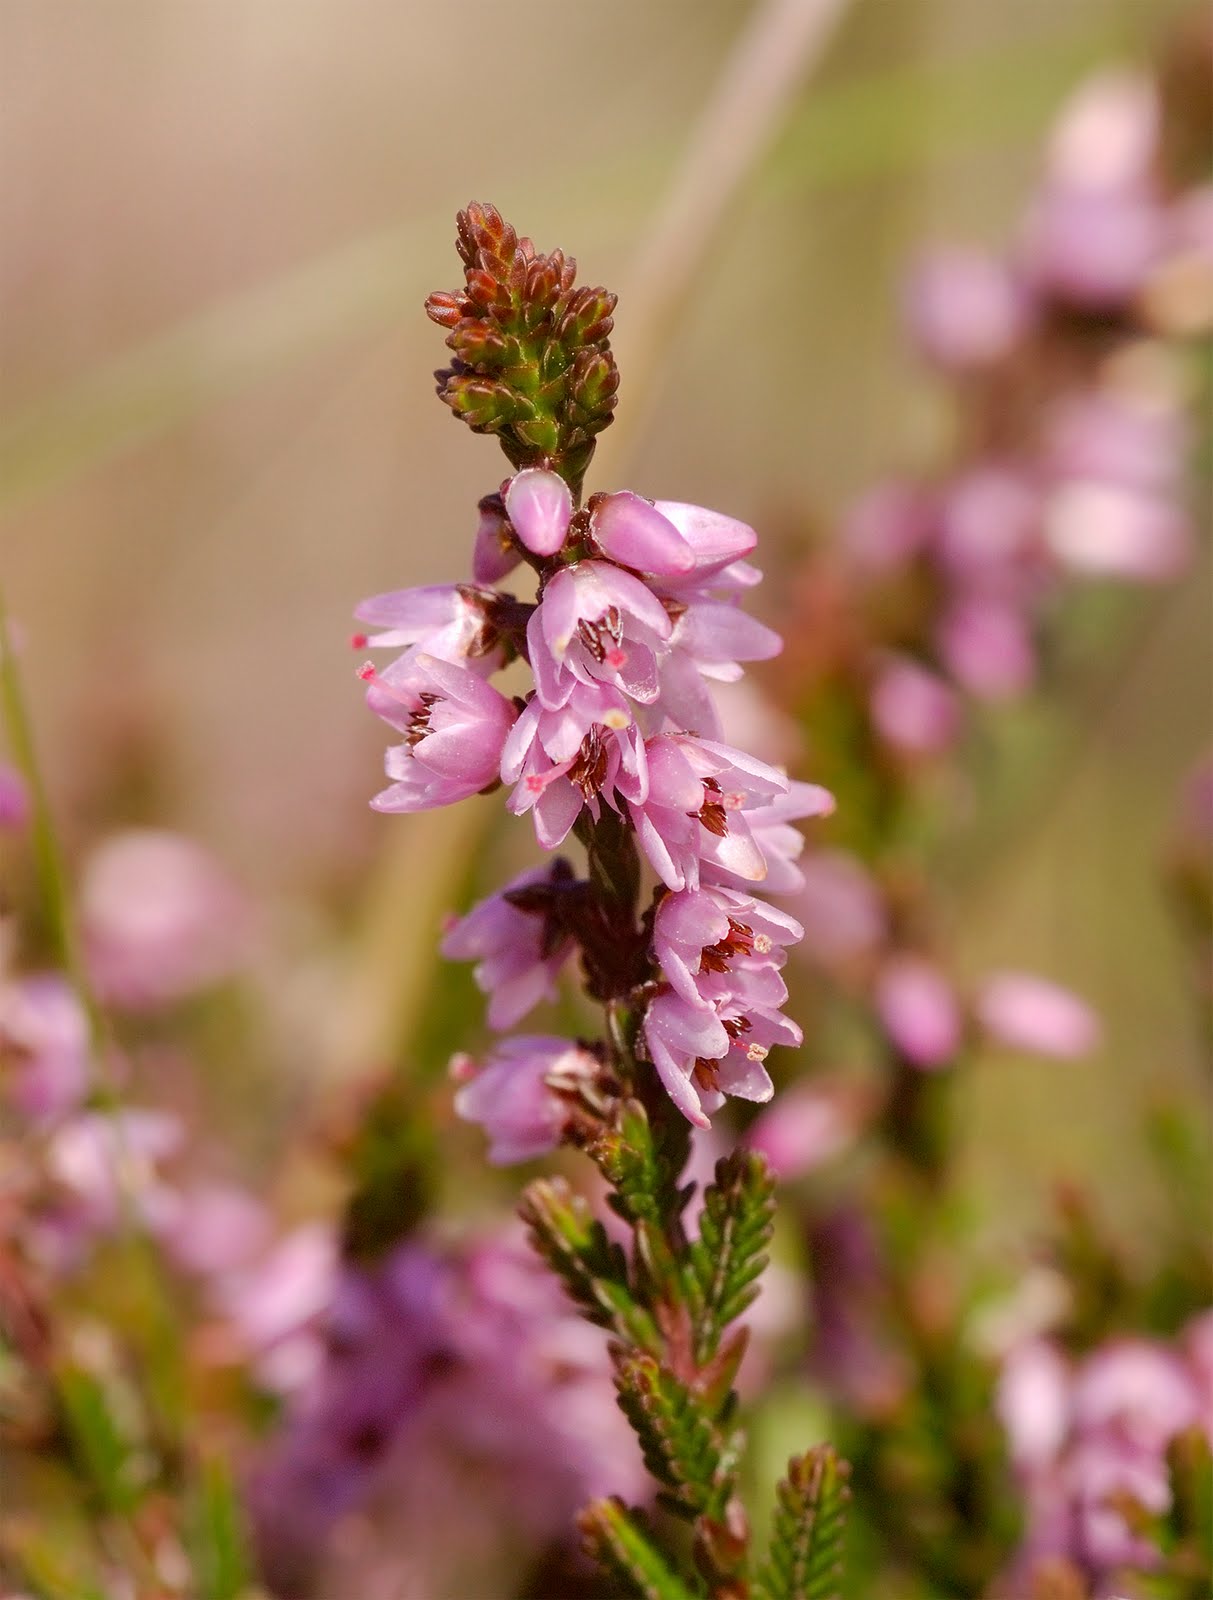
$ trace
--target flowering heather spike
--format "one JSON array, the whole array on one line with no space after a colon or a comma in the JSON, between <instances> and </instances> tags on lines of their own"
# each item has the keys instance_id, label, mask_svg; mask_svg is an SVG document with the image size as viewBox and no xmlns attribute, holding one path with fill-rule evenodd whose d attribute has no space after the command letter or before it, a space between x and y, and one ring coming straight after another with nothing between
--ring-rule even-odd
<instances>
[{"instance_id":1,"label":"flowering heather spike","mask_svg":"<svg viewBox=\"0 0 1213 1600\"><path fill-rule=\"evenodd\" d=\"M496 432L516 472L480 504L471 570L475 581L381 594L358 607L358 621L381 630L364 643L403 650L391 665L361 669L370 707L404 736L386 762L395 785L371 802L379 810L424 810L508 783L511 813L531 813L539 845L553 851L572 835L587 852L584 878L565 859L524 873L447 927L444 955L473 962L492 1028L511 1028L554 994L560 973L578 953L585 996L606 1008L601 1038L581 1041L540 1033L501 1038L479 1066L462 1054L452 1064L455 1114L484 1128L495 1165L531 1160L565 1143L586 1148L612 1189L611 1208L633 1231L633 1267L572 1209L533 1189L522 1210L542 1255L572 1287L585 1316L625 1342L612 1347L624 1407L658 1479L678 1492L672 1507L694 1524L695 1563L716 1596L737 1593L749 1534L731 1484L737 1458L729 1421L745 1330L724 1331L750 1301L769 1227L769 1186L754 1155L709 1191L694 1257L681 1219L695 1184L683 1184L691 1125L705 1130L727 1096L764 1103L774 1091L765 1063L773 1045L799 1046L801 1030L783 1014L785 950L804 935L799 922L750 893L761 882L778 892L800 887L798 819L829 814L833 797L725 742L711 684L743 677L742 663L776 656L781 638L740 609L739 599L762 575L746 561L757 539L747 524L689 503L653 500L626 489L579 498L595 434L609 422L617 379L607 344L614 296L573 285L573 262L539 254L490 207L469 206L457 223L465 289L427 302L456 359L439 377L442 398L477 431ZM533 602L491 588L524 558L539 576ZM515 658L533 682L509 701L488 680ZM712 1228L728 1265L721 1277Z\"/></svg>"},{"instance_id":2,"label":"flowering heather spike","mask_svg":"<svg viewBox=\"0 0 1213 1600\"><path fill-rule=\"evenodd\" d=\"M608 344L616 296L601 288L574 287L575 262L558 250L545 257L508 225L493 206L472 203L457 217L457 248L465 269L465 290L432 294L425 304L428 316L448 331L446 343L453 353L451 366L436 373L440 398L475 431L495 433L514 468L546 467L563 477L577 497L598 434L611 422L619 376Z\"/></svg>"}]
</instances>

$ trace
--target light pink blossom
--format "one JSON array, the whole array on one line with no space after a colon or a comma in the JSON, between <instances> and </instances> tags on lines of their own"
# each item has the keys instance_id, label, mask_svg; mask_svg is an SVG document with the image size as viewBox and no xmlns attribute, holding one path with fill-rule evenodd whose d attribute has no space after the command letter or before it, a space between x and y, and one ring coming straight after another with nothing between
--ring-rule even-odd
<instances>
[{"instance_id":1,"label":"light pink blossom","mask_svg":"<svg viewBox=\"0 0 1213 1600\"><path fill-rule=\"evenodd\" d=\"M466 1057L457 1057L452 1066L457 1076L465 1079L454 1100L457 1115L483 1126L490 1139L488 1160L498 1166L529 1160L556 1147L567 1122L570 1108L556 1090L573 1086L579 1078L590 1078L599 1068L594 1057L571 1041L553 1036L525 1035L502 1040L479 1070Z\"/></svg>"},{"instance_id":2,"label":"light pink blossom","mask_svg":"<svg viewBox=\"0 0 1213 1600\"><path fill-rule=\"evenodd\" d=\"M444 805L470 796L498 781L503 746L517 715L514 705L476 674L447 660L422 654L402 657L380 674L368 669L368 706L406 736L404 744L388 750L385 766L394 783L371 802L378 811L411 812Z\"/></svg>"},{"instance_id":3,"label":"light pink blossom","mask_svg":"<svg viewBox=\"0 0 1213 1600\"><path fill-rule=\"evenodd\" d=\"M557 975L575 947L556 912L555 899L573 878L567 864L559 860L551 865L523 872L448 928L442 940L442 954L449 959L478 961L473 973L479 988L489 996L488 1019L491 1026L500 1029L512 1027L540 1001L555 994Z\"/></svg>"}]
</instances>

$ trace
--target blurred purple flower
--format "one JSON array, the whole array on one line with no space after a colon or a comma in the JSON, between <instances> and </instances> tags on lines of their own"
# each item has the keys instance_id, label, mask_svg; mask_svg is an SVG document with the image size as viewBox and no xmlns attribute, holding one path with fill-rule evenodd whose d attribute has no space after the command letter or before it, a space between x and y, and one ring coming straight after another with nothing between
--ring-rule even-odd
<instances>
[{"instance_id":1,"label":"blurred purple flower","mask_svg":"<svg viewBox=\"0 0 1213 1600\"><path fill-rule=\"evenodd\" d=\"M967 372L991 366L1007 356L1025 332L1030 313L1030 301L1003 262L993 255L970 249L937 249L923 256L911 271L905 289L905 313L910 332L926 357L945 371Z\"/></svg>"},{"instance_id":2,"label":"blurred purple flower","mask_svg":"<svg viewBox=\"0 0 1213 1600\"><path fill-rule=\"evenodd\" d=\"M195 842L165 830L137 829L111 836L94 851L85 866L80 891L82 933L90 973L103 998L127 1010L145 1010L169 1004L210 986L235 972L249 953L253 920L250 905L215 859Z\"/></svg>"},{"instance_id":3,"label":"blurred purple flower","mask_svg":"<svg viewBox=\"0 0 1213 1600\"><path fill-rule=\"evenodd\" d=\"M977 1018L986 1031L999 1042L1012 1048L1066 1060L1089 1054L1098 1044L1101 1033L1098 1018L1088 1005L1063 987L1029 974L1007 972L988 975L980 987L975 1004Z\"/></svg>"},{"instance_id":4,"label":"blurred purple flower","mask_svg":"<svg viewBox=\"0 0 1213 1600\"><path fill-rule=\"evenodd\" d=\"M876 982L875 999L878 1014L893 1044L912 1064L923 1069L936 1069L949 1063L956 1055L963 1039L963 1019L954 989L942 972L929 961L914 954L896 955L884 964Z\"/></svg>"},{"instance_id":5,"label":"blurred purple flower","mask_svg":"<svg viewBox=\"0 0 1213 1600\"><path fill-rule=\"evenodd\" d=\"M960 727L960 710L955 694L942 679L908 656L887 656L881 664L871 690L870 709L873 722L880 736L894 748L915 755L933 755L941 753L954 742Z\"/></svg>"}]
</instances>

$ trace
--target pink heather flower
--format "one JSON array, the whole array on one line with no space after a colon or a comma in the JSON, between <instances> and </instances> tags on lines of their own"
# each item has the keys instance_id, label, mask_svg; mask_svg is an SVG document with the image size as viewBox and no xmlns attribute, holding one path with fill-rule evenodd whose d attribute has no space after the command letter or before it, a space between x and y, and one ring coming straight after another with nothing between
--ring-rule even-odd
<instances>
[{"instance_id":1,"label":"pink heather flower","mask_svg":"<svg viewBox=\"0 0 1213 1600\"><path fill-rule=\"evenodd\" d=\"M1154 197L1143 193L1091 193L1049 185L1039 193L1030 214L1024 246L1024 269L1034 286L1068 303L1093 310L1107 310L1134 298L1163 254L1165 243L1166 214Z\"/></svg>"},{"instance_id":2,"label":"pink heather flower","mask_svg":"<svg viewBox=\"0 0 1213 1600\"><path fill-rule=\"evenodd\" d=\"M1007 356L1026 330L1029 318L1028 299L1003 262L989 254L971 249L938 249L923 257L909 276L905 293L906 314L911 334L927 358L945 371L972 371L993 365Z\"/></svg>"},{"instance_id":3,"label":"pink heather flower","mask_svg":"<svg viewBox=\"0 0 1213 1600\"><path fill-rule=\"evenodd\" d=\"M1154 89L1142 75L1111 71L1091 79L1073 97L1059 121L1051 143L1044 182L1031 212L1025 243L1026 269L1034 282L1071 303L1103 309L1135 296L1165 244L1165 214L1154 190L1152 171L1159 135L1159 107Z\"/></svg>"},{"instance_id":4,"label":"pink heather flower","mask_svg":"<svg viewBox=\"0 0 1213 1600\"><path fill-rule=\"evenodd\" d=\"M19 831L27 825L31 814L31 806L27 787L24 780L16 768L0 761L0 831Z\"/></svg>"},{"instance_id":5,"label":"pink heather flower","mask_svg":"<svg viewBox=\"0 0 1213 1600\"><path fill-rule=\"evenodd\" d=\"M927 546L934 530L934 506L918 484L892 479L869 490L847 511L842 528L842 545L853 566L862 573L875 577L887 576L901 571L917 558Z\"/></svg>"},{"instance_id":6,"label":"pink heather flower","mask_svg":"<svg viewBox=\"0 0 1213 1600\"><path fill-rule=\"evenodd\" d=\"M1011 1048L1069 1060L1091 1053L1100 1040L1099 1020L1089 1006L1066 989L1033 975L1007 972L992 975L983 982L974 1006L981 1025L999 1042Z\"/></svg>"},{"instance_id":7,"label":"pink heather flower","mask_svg":"<svg viewBox=\"0 0 1213 1600\"><path fill-rule=\"evenodd\" d=\"M733 889L706 887L666 895L659 903L654 922L653 951L662 972L677 994L693 1005L709 1003L728 990L736 968L755 966L780 967L786 959L785 947L803 937L803 930L793 917Z\"/></svg>"},{"instance_id":8,"label":"pink heather flower","mask_svg":"<svg viewBox=\"0 0 1213 1600\"><path fill-rule=\"evenodd\" d=\"M708 1112L719 1108L727 1094L762 1103L770 1098L774 1089L763 1064L771 1042L800 1043L799 1030L787 1020L764 1013L758 1025L742 1032L735 1017L722 1017L713 1006L693 1005L671 990L654 997L646 1012L642 1030L646 1050L674 1104L694 1126L710 1127Z\"/></svg>"},{"instance_id":9,"label":"pink heather flower","mask_svg":"<svg viewBox=\"0 0 1213 1600\"><path fill-rule=\"evenodd\" d=\"M1047 438L1049 471L1055 479L1102 482L1147 495L1174 493L1182 473L1187 442L1184 413L1176 395L1148 394L1102 386L1066 396L1049 420Z\"/></svg>"},{"instance_id":10,"label":"pink heather flower","mask_svg":"<svg viewBox=\"0 0 1213 1600\"><path fill-rule=\"evenodd\" d=\"M516 568L521 560L521 553L512 535L500 495L491 495L483 498L479 505L479 520L474 542L472 565L473 576L477 584L494 585Z\"/></svg>"},{"instance_id":11,"label":"pink heather flower","mask_svg":"<svg viewBox=\"0 0 1213 1600\"><path fill-rule=\"evenodd\" d=\"M1063 1447L1070 1423L1070 1373L1068 1363L1054 1345L1040 1338L1021 1342L1009 1352L999 1376L995 1408L1007 1437L1011 1460L1020 1470L1037 1470L1051 1465Z\"/></svg>"},{"instance_id":12,"label":"pink heather flower","mask_svg":"<svg viewBox=\"0 0 1213 1600\"><path fill-rule=\"evenodd\" d=\"M900 750L915 755L936 755L951 746L959 731L960 711L954 692L941 679L909 657L893 655L886 658L872 687L870 699L870 713L877 732L887 743Z\"/></svg>"},{"instance_id":13,"label":"pink heather flower","mask_svg":"<svg viewBox=\"0 0 1213 1600\"><path fill-rule=\"evenodd\" d=\"M786 777L774 768L730 747L684 735L668 734L646 741L649 787L645 800L627 802L640 847L666 886L675 890L698 887L701 862L747 881L760 881L767 873L767 864L751 833L745 812L789 791Z\"/></svg>"},{"instance_id":14,"label":"pink heather flower","mask_svg":"<svg viewBox=\"0 0 1213 1600\"><path fill-rule=\"evenodd\" d=\"M949 982L933 964L923 958L908 954L894 957L885 964L877 980L875 996L877 1011L890 1038L898 1050L914 1065L923 1069L941 1068L956 1055L962 1040L962 1017L955 993Z\"/></svg>"},{"instance_id":15,"label":"pink heather flower","mask_svg":"<svg viewBox=\"0 0 1213 1600\"><path fill-rule=\"evenodd\" d=\"M831 815L836 805L833 795L821 786L799 781L789 781L787 794L776 795L770 802L746 808L745 819L751 839L762 855L766 868L762 884L765 893L792 893L802 887L804 879L798 863L804 848L804 834L791 824L795 821ZM712 882L737 888L746 888L753 881L726 869L717 859L705 871Z\"/></svg>"},{"instance_id":16,"label":"pink heather flower","mask_svg":"<svg viewBox=\"0 0 1213 1600\"><path fill-rule=\"evenodd\" d=\"M563 706L549 711L537 696L532 696L517 719L502 750L501 777L516 786L507 807L516 816L533 809L537 839L546 850L560 846L585 804L597 820L600 794L614 807L616 791L630 799L642 800L648 793L647 756L626 698L618 689L600 683L576 684Z\"/></svg>"},{"instance_id":17,"label":"pink heather flower","mask_svg":"<svg viewBox=\"0 0 1213 1600\"><path fill-rule=\"evenodd\" d=\"M782 650L782 637L733 604L709 598L690 598L676 621L668 654L662 663L659 707L675 729L717 739L723 731L720 714L705 679L732 684L742 677L740 662L771 659Z\"/></svg>"},{"instance_id":18,"label":"pink heather flower","mask_svg":"<svg viewBox=\"0 0 1213 1600\"><path fill-rule=\"evenodd\" d=\"M764 1155L775 1177L789 1182L819 1168L853 1144L863 1121L863 1109L858 1097L843 1084L801 1084L783 1091L749 1129L745 1139L746 1146Z\"/></svg>"},{"instance_id":19,"label":"pink heather flower","mask_svg":"<svg viewBox=\"0 0 1213 1600\"><path fill-rule=\"evenodd\" d=\"M1192 1373L1177 1351L1162 1343L1141 1338L1125 1338L1107 1343L1082 1360L1075 1374L1072 1389L1072 1413L1075 1427L1082 1432L1110 1429L1128 1444L1160 1455L1175 1436L1201 1421L1200 1396Z\"/></svg>"},{"instance_id":20,"label":"pink heather flower","mask_svg":"<svg viewBox=\"0 0 1213 1600\"><path fill-rule=\"evenodd\" d=\"M81 923L87 962L97 988L109 1002L129 1010L150 1009L177 1001L232 975L248 954L252 914L245 899L214 858L194 842L166 830L140 829L117 834L101 844L88 859L81 882Z\"/></svg>"},{"instance_id":21,"label":"pink heather flower","mask_svg":"<svg viewBox=\"0 0 1213 1600\"><path fill-rule=\"evenodd\" d=\"M1101 481L1076 479L1061 485L1050 498L1045 517L1045 541L1061 565L1081 575L1144 582L1167 582L1183 571L1190 557L1191 534L1185 516L1171 500Z\"/></svg>"},{"instance_id":22,"label":"pink heather flower","mask_svg":"<svg viewBox=\"0 0 1213 1600\"><path fill-rule=\"evenodd\" d=\"M47 973L16 979L0 985L0 1059L6 1070L9 1098L23 1117L40 1124L54 1123L81 1105L89 1086L89 1030L86 1016L71 986L60 975Z\"/></svg>"},{"instance_id":23,"label":"pink heather flower","mask_svg":"<svg viewBox=\"0 0 1213 1600\"><path fill-rule=\"evenodd\" d=\"M137 1109L113 1112L83 1112L60 1123L52 1134L47 1151L47 1167L52 1177L68 1191L80 1209L79 1224L87 1233L105 1233L118 1225L128 1205L154 1231L173 1215L174 1197L157 1171L157 1165L179 1151L184 1134L179 1120L168 1113Z\"/></svg>"},{"instance_id":24,"label":"pink heather flower","mask_svg":"<svg viewBox=\"0 0 1213 1600\"><path fill-rule=\"evenodd\" d=\"M1150 182L1160 134L1160 108L1155 87L1146 75L1131 70L1111 69L1091 75L1071 96L1052 130L1045 168L1050 181L1090 193L1115 193Z\"/></svg>"},{"instance_id":25,"label":"pink heather flower","mask_svg":"<svg viewBox=\"0 0 1213 1600\"><path fill-rule=\"evenodd\" d=\"M564 543L573 511L573 502L570 488L559 475L544 469L533 468L520 471L510 482L505 492L505 508L518 539L533 554L546 557L555 554Z\"/></svg>"},{"instance_id":26,"label":"pink heather flower","mask_svg":"<svg viewBox=\"0 0 1213 1600\"><path fill-rule=\"evenodd\" d=\"M628 490L593 499L591 506L591 531L594 541L604 555L617 564L660 577L675 578L689 574L697 565L695 552L674 524L651 502Z\"/></svg>"},{"instance_id":27,"label":"pink heather flower","mask_svg":"<svg viewBox=\"0 0 1213 1600\"><path fill-rule=\"evenodd\" d=\"M249 1352L258 1376L273 1392L289 1393L302 1387L313 1377L324 1354L316 1324L331 1300L338 1270L337 1240L330 1226L315 1222L298 1226L252 1264L219 1280L216 1295L242 1347Z\"/></svg>"},{"instance_id":28,"label":"pink heather flower","mask_svg":"<svg viewBox=\"0 0 1213 1600\"><path fill-rule=\"evenodd\" d=\"M451 1066L460 1077L470 1070L475 1073L457 1092L454 1102L456 1113L466 1120L481 1124L490 1138L489 1161L497 1166L533 1159L557 1146L570 1112L556 1090L597 1073L598 1063L590 1053L566 1039L551 1036L527 1035L501 1040L484 1066L476 1071L464 1057L457 1057Z\"/></svg>"},{"instance_id":29,"label":"pink heather flower","mask_svg":"<svg viewBox=\"0 0 1213 1600\"><path fill-rule=\"evenodd\" d=\"M992 463L969 470L954 481L941 500L935 548L938 559L952 578L968 588L988 593L1021 595L1037 575L1042 495L1023 467L1009 463Z\"/></svg>"},{"instance_id":30,"label":"pink heather flower","mask_svg":"<svg viewBox=\"0 0 1213 1600\"><path fill-rule=\"evenodd\" d=\"M405 744L388 749L385 766L394 783L371 801L372 807L385 812L413 812L451 803L474 794L498 781L502 750L517 714L513 704L473 672L451 662L423 654L400 657L381 674L366 668L368 706L405 735Z\"/></svg>"},{"instance_id":31,"label":"pink heather flower","mask_svg":"<svg viewBox=\"0 0 1213 1600\"><path fill-rule=\"evenodd\" d=\"M488 1019L491 1026L499 1030L513 1026L541 1000L555 996L557 975L574 948L574 941L564 930L558 914L557 898L573 877L566 863L559 860L549 865L522 873L500 891L481 902L447 930L440 948L447 959L478 961L474 974L478 987L489 996Z\"/></svg>"},{"instance_id":32,"label":"pink heather flower","mask_svg":"<svg viewBox=\"0 0 1213 1600\"><path fill-rule=\"evenodd\" d=\"M804 950L826 966L850 961L868 955L882 944L888 934L888 911L880 888L859 859L845 851L815 851L800 868L802 883L794 903L805 927Z\"/></svg>"},{"instance_id":33,"label":"pink heather flower","mask_svg":"<svg viewBox=\"0 0 1213 1600\"><path fill-rule=\"evenodd\" d=\"M478 659L480 671L490 670L500 662L498 653L485 650L490 641L485 612L486 597L469 586L449 584L392 591L365 600L354 610L357 619L383 631L370 635L354 635L355 648L383 648L408 647L408 656L421 653L448 661L465 663L470 656Z\"/></svg>"},{"instance_id":34,"label":"pink heather flower","mask_svg":"<svg viewBox=\"0 0 1213 1600\"><path fill-rule=\"evenodd\" d=\"M695 562L689 577L699 580L723 574L726 568L734 568L733 581L746 586L757 580L752 568L745 567L744 558L756 547L757 535L751 527L724 514L687 503L657 500L654 509L674 527L691 548Z\"/></svg>"},{"instance_id":35,"label":"pink heather flower","mask_svg":"<svg viewBox=\"0 0 1213 1600\"><path fill-rule=\"evenodd\" d=\"M270 1222L265 1206L244 1189L224 1184L202 1184L179 1194L174 1214L161 1231L161 1244L182 1269L201 1278L211 1279L246 1268L267 1250L270 1240Z\"/></svg>"},{"instance_id":36,"label":"pink heather flower","mask_svg":"<svg viewBox=\"0 0 1213 1600\"><path fill-rule=\"evenodd\" d=\"M658 689L658 658L668 644L673 626L662 604L643 581L605 562L588 561L562 568L547 582L541 601L527 625L527 642L539 698L545 708L556 711L567 703L577 684L601 683L617 688L644 705L656 700Z\"/></svg>"},{"instance_id":37,"label":"pink heather flower","mask_svg":"<svg viewBox=\"0 0 1213 1600\"><path fill-rule=\"evenodd\" d=\"M1030 630L1019 607L1001 600L976 596L957 601L939 621L936 640L942 662L953 679L972 696L983 701L999 702L1017 698L1027 691L1035 677L1036 657Z\"/></svg>"}]
</instances>

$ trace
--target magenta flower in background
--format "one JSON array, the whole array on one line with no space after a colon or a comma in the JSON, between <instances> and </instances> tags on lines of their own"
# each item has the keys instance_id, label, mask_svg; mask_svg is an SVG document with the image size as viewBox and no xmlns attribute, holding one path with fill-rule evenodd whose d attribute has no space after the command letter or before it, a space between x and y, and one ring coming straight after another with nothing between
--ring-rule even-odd
<instances>
[{"instance_id":1,"label":"magenta flower in background","mask_svg":"<svg viewBox=\"0 0 1213 1600\"><path fill-rule=\"evenodd\" d=\"M876 982L875 1003L882 1022L897 1049L914 1065L925 1070L947 1065L959 1050L963 1037L963 1017L954 989L940 970L931 962L917 955L896 955L884 964Z\"/></svg>"},{"instance_id":2,"label":"magenta flower in background","mask_svg":"<svg viewBox=\"0 0 1213 1600\"><path fill-rule=\"evenodd\" d=\"M1060 986L1030 974L1008 973L991 974L983 981L975 1001L976 1018L994 1039L1012 1048L1066 1060L1088 1055L1099 1044L1100 1028L1097 1016L1084 1001Z\"/></svg>"},{"instance_id":3,"label":"magenta flower in background","mask_svg":"<svg viewBox=\"0 0 1213 1600\"><path fill-rule=\"evenodd\" d=\"M88 1019L72 987L58 974L43 973L0 982L0 1061L3 1065L7 1097L22 1117L38 1125L54 1124L82 1105L90 1086L91 1062Z\"/></svg>"},{"instance_id":4,"label":"magenta flower in background","mask_svg":"<svg viewBox=\"0 0 1213 1600\"><path fill-rule=\"evenodd\" d=\"M885 741L896 748L912 755L935 755L947 749L956 738L960 727L960 710L955 694L943 680L909 657L891 655L883 662L872 688L870 710L874 726Z\"/></svg>"},{"instance_id":5,"label":"magenta flower in background","mask_svg":"<svg viewBox=\"0 0 1213 1600\"><path fill-rule=\"evenodd\" d=\"M110 836L90 855L83 873L80 892L81 926L89 970L101 996L126 1010L152 1009L185 998L235 973L249 956L252 932L251 906L220 865L201 845L165 830L139 829Z\"/></svg>"},{"instance_id":6,"label":"magenta flower in background","mask_svg":"<svg viewBox=\"0 0 1213 1600\"><path fill-rule=\"evenodd\" d=\"M803 881L793 902L800 915L805 929L804 952L825 965L855 961L878 949L888 935L889 914L879 886L860 860L847 852L819 850L808 857L800 868Z\"/></svg>"},{"instance_id":7,"label":"magenta flower in background","mask_svg":"<svg viewBox=\"0 0 1213 1600\"><path fill-rule=\"evenodd\" d=\"M787 1183L818 1169L853 1145L861 1130L865 1117L862 1099L847 1085L816 1082L786 1087L749 1129L744 1139L747 1146L763 1154L774 1176Z\"/></svg>"},{"instance_id":8,"label":"magenta flower in background","mask_svg":"<svg viewBox=\"0 0 1213 1600\"><path fill-rule=\"evenodd\" d=\"M939 249L923 256L911 271L906 287L906 321L924 356L944 370L962 372L985 369L1007 356L1026 330L1030 314L1030 301L1003 261L994 256L973 249Z\"/></svg>"}]
</instances>

